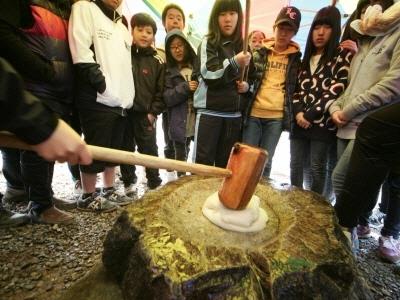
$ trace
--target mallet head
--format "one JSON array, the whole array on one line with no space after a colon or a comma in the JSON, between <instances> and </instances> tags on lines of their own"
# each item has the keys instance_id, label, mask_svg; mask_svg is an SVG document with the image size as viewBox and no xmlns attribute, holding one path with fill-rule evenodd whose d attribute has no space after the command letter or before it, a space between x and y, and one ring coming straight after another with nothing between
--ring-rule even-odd
<instances>
[{"instance_id":1,"label":"mallet head","mask_svg":"<svg viewBox=\"0 0 400 300\"><path fill-rule=\"evenodd\" d=\"M236 210L240 210L246 207L252 196L263 172L269 154L263 149L251 146L246 144L237 143L233 146L227 166L232 172L232 176L224 178L223 182L218 194L221 202L228 208Z\"/></svg>"}]
</instances>

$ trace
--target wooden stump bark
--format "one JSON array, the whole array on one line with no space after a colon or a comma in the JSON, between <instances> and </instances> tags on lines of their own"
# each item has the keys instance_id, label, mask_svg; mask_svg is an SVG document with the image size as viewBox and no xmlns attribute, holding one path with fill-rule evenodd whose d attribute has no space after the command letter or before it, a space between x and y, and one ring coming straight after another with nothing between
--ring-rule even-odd
<instances>
[{"instance_id":1,"label":"wooden stump bark","mask_svg":"<svg viewBox=\"0 0 400 300\"><path fill-rule=\"evenodd\" d=\"M332 207L317 194L293 188L278 189L265 182L258 185L255 194L260 197L262 207L268 214L269 220L265 230L257 233L238 233L224 230L212 224L202 214L201 209L205 199L219 188L222 179L189 176L168 184L159 190L148 192L141 200L130 206L119 218L104 242L103 263L108 273L112 275L120 282L123 294L125 299L323 299L371 299L370 291L357 271L354 259L345 237L338 226Z\"/></svg>"}]
</instances>

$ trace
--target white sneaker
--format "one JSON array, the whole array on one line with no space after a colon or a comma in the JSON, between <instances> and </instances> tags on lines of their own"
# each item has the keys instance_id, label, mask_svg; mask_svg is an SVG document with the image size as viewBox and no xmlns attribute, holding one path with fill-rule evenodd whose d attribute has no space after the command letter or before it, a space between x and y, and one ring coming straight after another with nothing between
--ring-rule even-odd
<instances>
[{"instance_id":1,"label":"white sneaker","mask_svg":"<svg viewBox=\"0 0 400 300\"><path fill-rule=\"evenodd\" d=\"M380 236L379 239L378 254L385 260L393 263L396 264L400 261L400 241L395 239L391 236L387 237L383 236Z\"/></svg>"},{"instance_id":2,"label":"white sneaker","mask_svg":"<svg viewBox=\"0 0 400 300\"><path fill-rule=\"evenodd\" d=\"M167 177L166 175L167 181L168 182L175 181L177 179L177 175L175 171L170 171L172 172L167 172Z\"/></svg>"},{"instance_id":3,"label":"white sneaker","mask_svg":"<svg viewBox=\"0 0 400 300\"><path fill-rule=\"evenodd\" d=\"M135 184L130 184L129 186L125 187L124 188L125 195L129 197L133 197L137 195L137 189Z\"/></svg>"}]
</instances>

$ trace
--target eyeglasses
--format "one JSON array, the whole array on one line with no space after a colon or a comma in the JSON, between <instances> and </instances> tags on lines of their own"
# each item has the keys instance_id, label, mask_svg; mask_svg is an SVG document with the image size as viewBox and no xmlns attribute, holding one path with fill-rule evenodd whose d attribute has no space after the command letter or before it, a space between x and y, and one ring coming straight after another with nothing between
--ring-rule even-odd
<instances>
[{"instance_id":1,"label":"eyeglasses","mask_svg":"<svg viewBox=\"0 0 400 300\"><path fill-rule=\"evenodd\" d=\"M176 51L181 50L181 52L184 48L184 45L182 44L174 46L171 45L170 48L171 51Z\"/></svg>"}]
</instances>

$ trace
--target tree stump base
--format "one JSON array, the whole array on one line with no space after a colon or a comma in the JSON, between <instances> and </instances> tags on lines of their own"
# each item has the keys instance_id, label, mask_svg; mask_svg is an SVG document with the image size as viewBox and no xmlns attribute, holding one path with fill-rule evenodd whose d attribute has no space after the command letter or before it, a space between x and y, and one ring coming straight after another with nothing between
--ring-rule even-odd
<instances>
[{"instance_id":1,"label":"tree stump base","mask_svg":"<svg viewBox=\"0 0 400 300\"><path fill-rule=\"evenodd\" d=\"M262 200L260 206L267 212L269 219L265 230L255 233L241 233L226 231L214 225L202 215L202 206L207 197L219 189L221 179L196 176L188 176L170 183L158 190L148 192L142 199L130 206L119 218L104 242L103 263L107 272L115 277L120 284L125 299L335 299L371 299L370 291L357 271L354 259L345 237L337 224L333 209L320 195L294 188L277 189L265 182L258 184L255 194Z\"/></svg>"}]
</instances>

